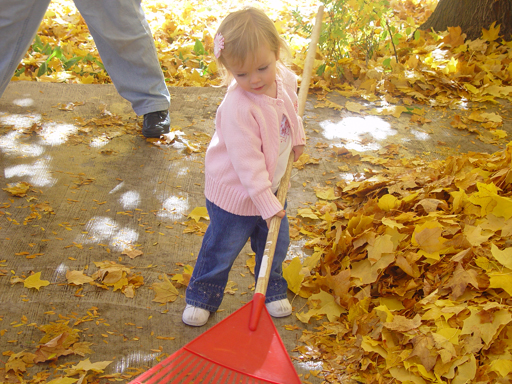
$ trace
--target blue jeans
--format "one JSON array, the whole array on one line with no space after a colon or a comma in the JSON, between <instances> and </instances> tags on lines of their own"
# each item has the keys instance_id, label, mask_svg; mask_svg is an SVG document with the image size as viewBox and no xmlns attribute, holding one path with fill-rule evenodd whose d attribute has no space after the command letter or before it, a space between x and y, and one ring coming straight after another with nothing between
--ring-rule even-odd
<instances>
[{"instance_id":1,"label":"blue jeans","mask_svg":"<svg viewBox=\"0 0 512 384\"><path fill-rule=\"evenodd\" d=\"M137 115L169 109L170 97L158 59L153 38L141 5L141 0L73 0L88 26L104 65L120 95L129 101ZM2 95L18 65L26 53L35 35L51 0L0 0L0 96Z\"/></svg>"},{"instance_id":2,"label":"blue jeans","mask_svg":"<svg viewBox=\"0 0 512 384\"><path fill-rule=\"evenodd\" d=\"M206 205L210 218L210 223L205 233L202 244L192 276L186 292L186 303L198 307L215 312L221 304L228 279L228 275L236 258L245 245L248 239L251 238L251 248L256 254L255 278L257 278L266 242L268 231L266 221L259 216L241 216L229 213L206 199ZM289 245L289 226L287 216L282 219L275 251L270 278L266 294L266 303L287 298L287 283L282 274L282 264L286 256Z\"/></svg>"}]
</instances>

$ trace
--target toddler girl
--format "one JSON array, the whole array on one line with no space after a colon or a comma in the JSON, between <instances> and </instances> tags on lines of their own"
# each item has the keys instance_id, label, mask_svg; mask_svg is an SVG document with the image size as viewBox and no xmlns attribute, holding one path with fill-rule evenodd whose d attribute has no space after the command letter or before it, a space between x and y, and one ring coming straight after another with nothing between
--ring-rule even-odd
<instances>
[{"instance_id":1,"label":"toddler girl","mask_svg":"<svg viewBox=\"0 0 512 384\"><path fill-rule=\"evenodd\" d=\"M247 8L229 14L221 24L214 39L214 51L219 67L225 75L225 82L231 81L224 99L218 109L216 117L216 130L209 145L205 159L205 197L210 220L186 294L186 306L182 318L184 323L194 326L203 326L211 313L217 310L222 300L229 272L236 258L250 237L252 250L256 253L255 275L257 276L265 246L270 219L276 215L282 218L266 295L266 306L272 317L290 316L292 309L287 297L287 284L282 275L282 264L286 256L289 244L289 227L285 211L275 195L292 149L296 161L303 151L305 136L301 118L297 113L297 78L280 60L287 51L286 43L280 38L274 24L260 9Z\"/></svg>"}]
</instances>

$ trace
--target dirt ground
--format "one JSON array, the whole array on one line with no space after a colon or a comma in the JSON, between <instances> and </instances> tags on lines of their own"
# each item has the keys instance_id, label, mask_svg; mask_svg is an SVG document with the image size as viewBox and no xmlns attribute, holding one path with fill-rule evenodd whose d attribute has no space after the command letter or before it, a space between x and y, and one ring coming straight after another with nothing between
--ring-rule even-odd
<instances>
[{"instance_id":1,"label":"dirt ground","mask_svg":"<svg viewBox=\"0 0 512 384\"><path fill-rule=\"evenodd\" d=\"M187 216L196 207L204 207L204 151L213 132L215 111L224 94L224 88L171 88L171 129L183 132L172 144L157 145L143 138L140 131L141 121L111 85L77 85L30 82L10 83L0 102L0 329L1 362L6 364L11 352L34 352L45 334L40 326L61 322L79 331L81 341L91 342L91 354L60 357L55 363L40 363L29 369L28 381L37 372L55 372L63 364L74 365L87 358L92 362L113 361L105 370L109 381L128 381L138 372L144 371L224 319L251 299L254 279L246 265L251 248L244 249L231 272L232 291L226 294L220 310L201 328L188 327L181 322L185 288L180 285L177 300L166 304L156 303L152 284L164 281L159 278L183 274L185 266L194 265L201 243L200 226L191 227ZM323 106L325 102L310 94L306 108L305 126L308 139L307 153L319 162L293 171L288 200L288 212L292 224L298 208L317 201L313 188L343 178L348 179L372 165L364 164L347 170L337 152L344 148L376 156L390 144L399 149L398 156L434 159L467 152L494 152L504 147L506 139L496 141L489 131L474 123L475 130L482 135L450 126L454 115L468 112L416 106L426 110L424 125L411 121L411 115L403 113L400 117L367 115ZM305 300L288 292L295 314L283 319L273 320L303 382L320 383L309 371L320 369L320 364L303 364L294 350L304 329L313 329L315 324L303 324L294 316L305 304ZM68 271L82 271L90 277L105 261L115 262L128 268L134 279L134 297L128 297L120 288L98 284L70 285L66 277ZM489 106L504 117L503 130L512 136L512 127L509 102ZM4 187L25 181L31 186L25 197L13 197ZM40 279L51 283L38 289L25 287L23 279L40 272ZM289 257L308 255L303 240L293 240ZM335 92L325 95L331 102L344 106L347 99ZM122 253L131 247L143 253L134 258Z\"/></svg>"}]
</instances>

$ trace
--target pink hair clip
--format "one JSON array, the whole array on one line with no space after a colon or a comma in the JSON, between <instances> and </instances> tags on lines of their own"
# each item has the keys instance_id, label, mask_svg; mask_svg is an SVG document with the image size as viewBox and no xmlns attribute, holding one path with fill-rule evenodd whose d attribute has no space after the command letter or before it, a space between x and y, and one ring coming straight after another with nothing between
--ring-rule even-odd
<instances>
[{"instance_id":1,"label":"pink hair clip","mask_svg":"<svg viewBox=\"0 0 512 384\"><path fill-rule=\"evenodd\" d=\"M221 52L224 48L224 38L220 32L216 34L214 40L214 54L217 59L221 56Z\"/></svg>"}]
</instances>

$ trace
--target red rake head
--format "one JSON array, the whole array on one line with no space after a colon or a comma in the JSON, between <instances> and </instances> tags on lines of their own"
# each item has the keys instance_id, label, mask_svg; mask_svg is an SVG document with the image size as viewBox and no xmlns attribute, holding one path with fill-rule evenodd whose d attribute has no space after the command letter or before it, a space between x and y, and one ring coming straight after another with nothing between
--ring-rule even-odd
<instances>
[{"instance_id":1,"label":"red rake head","mask_svg":"<svg viewBox=\"0 0 512 384\"><path fill-rule=\"evenodd\" d=\"M297 384L301 383L279 335L266 308L262 312L258 327L255 331L250 331L248 327L252 303L250 302L172 355L130 383L152 384L157 383L270 383L279 384Z\"/></svg>"}]
</instances>

